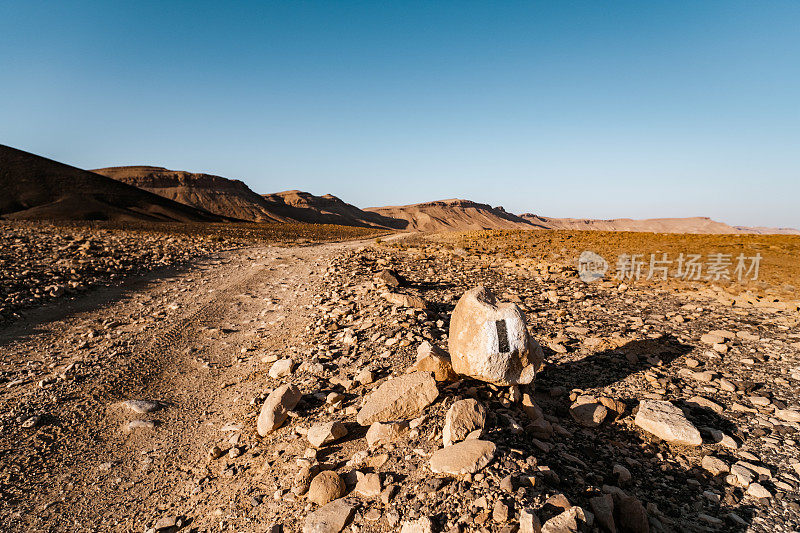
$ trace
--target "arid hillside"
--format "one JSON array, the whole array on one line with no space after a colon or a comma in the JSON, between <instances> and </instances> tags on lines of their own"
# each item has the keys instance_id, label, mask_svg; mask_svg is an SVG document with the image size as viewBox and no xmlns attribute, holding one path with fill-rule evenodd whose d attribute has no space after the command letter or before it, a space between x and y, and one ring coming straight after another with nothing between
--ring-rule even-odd
<instances>
[{"instance_id":1,"label":"arid hillside","mask_svg":"<svg viewBox=\"0 0 800 533\"><path fill-rule=\"evenodd\" d=\"M329 194L318 196L302 191L292 190L276 193L263 195L266 200L270 202L274 211L301 222L337 224L355 226L368 226L398 229L408 229L405 221L360 209L353 205L345 202L333 195Z\"/></svg>"},{"instance_id":2,"label":"arid hillside","mask_svg":"<svg viewBox=\"0 0 800 533\"><path fill-rule=\"evenodd\" d=\"M520 217L542 229L593 231L618 231L664 233L717 234L795 234L800 235L800 230L789 228L779 228L734 226L705 217L634 219L624 218L603 220L597 219L555 218L526 213Z\"/></svg>"},{"instance_id":3,"label":"arid hillside","mask_svg":"<svg viewBox=\"0 0 800 533\"><path fill-rule=\"evenodd\" d=\"M251 190L244 182L204 173L194 173L150 166L126 166L96 169L95 172L151 192L180 203L203 209L220 215L247 221L262 222L283 222L291 219L273 212L271 203Z\"/></svg>"},{"instance_id":4,"label":"arid hillside","mask_svg":"<svg viewBox=\"0 0 800 533\"><path fill-rule=\"evenodd\" d=\"M10 219L106 220L123 221L172 221L193 222L223 221L223 217L182 204L100 175L6 146L0 145L0 216Z\"/></svg>"},{"instance_id":5,"label":"arid hillside","mask_svg":"<svg viewBox=\"0 0 800 533\"><path fill-rule=\"evenodd\" d=\"M507 212L504 208L462 199L442 200L409 205L377 207L361 209L331 194L319 196L297 190L259 195L242 181L209 174L167 169L159 166L123 166L84 171L8 147L0 147L0 179L9 193L0 202L0 215L9 218L71 220L111 220L190 221L235 220L250 222L332 224L430 233L452 231L497 230L574 230L698 234L800 234L800 229L734 226L705 217L633 219L624 218L607 220L548 217L527 213L520 216Z\"/></svg>"},{"instance_id":6,"label":"arid hillside","mask_svg":"<svg viewBox=\"0 0 800 533\"><path fill-rule=\"evenodd\" d=\"M200 208L224 216L252 222L302 222L316 224L333 224L351 226L403 229L406 223L373 213L366 212L329 194L319 196L296 190L260 195L252 191L244 182L214 175L174 170L151 166L126 166L97 169L95 172L184 204Z\"/></svg>"},{"instance_id":7,"label":"arid hillside","mask_svg":"<svg viewBox=\"0 0 800 533\"><path fill-rule=\"evenodd\" d=\"M401 206L373 207L366 210L388 217L407 221L407 229L425 232L452 231L462 231L488 229L537 229L534 225L518 216L507 212L501 207L493 207L489 205L461 199L451 199Z\"/></svg>"}]
</instances>

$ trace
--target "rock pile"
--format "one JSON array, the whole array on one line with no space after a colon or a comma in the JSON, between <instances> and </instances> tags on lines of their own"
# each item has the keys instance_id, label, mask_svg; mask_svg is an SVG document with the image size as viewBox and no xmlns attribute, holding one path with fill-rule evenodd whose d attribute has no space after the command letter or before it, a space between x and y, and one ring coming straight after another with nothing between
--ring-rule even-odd
<instances>
[{"instance_id":1,"label":"rock pile","mask_svg":"<svg viewBox=\"0 0 800 533\"><path fill-rule=\"evenodd\" d=\"M689 332L691 313L683 310L684 322L667 318L662 322L628 315L633 292L601 284L588 286L558 271L538 273L537 286L549 290L526 290L528 277L486 269L458 255L438 252L393 254L364 250L343 257L330 269L331 291L321 303L322 316L309 332L328 350L315 352L322 367L348 371L327 379L337 387L334 413L346 426L354 422L368 428L338 463L350 502L358 509L351 521L362 531L399 527L405 531L611 531L738 530L749 518L736 504L775 500L774 469L760 470L766 454L732 462L726 453L740 453L744 434L718 418L734 412L736 401L720 399L716 391L744 387L743 380L712 370L721 355L739 351L739 343L757 342L755 336L718 335L700 340ZM483 283L463 291L431 290L418 297L413 288L448 275L444 281ZM651 315L669 305L683 308L661 295L635 294ZM793 424L793 406L779 403L769 416L783 424ZM543 351L530 333L531 327L546 341L549 365L542 370ZM785 469L786 491L800 486L797 473ZM396 294L424 299L424 306L385 292L388 286ZM402 294L385 269L403 277ZM773 406L751 395L757 410ZM357 379L366 367L375 381ZM618 316L624 316L620 331L612 330Z\"/></svg>"}]
</instances>

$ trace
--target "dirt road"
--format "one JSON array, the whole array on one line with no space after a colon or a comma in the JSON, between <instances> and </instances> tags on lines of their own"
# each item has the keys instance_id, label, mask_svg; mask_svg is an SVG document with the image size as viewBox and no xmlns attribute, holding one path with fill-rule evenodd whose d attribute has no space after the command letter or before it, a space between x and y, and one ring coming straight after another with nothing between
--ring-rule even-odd
<instances>
[{"instance_id":1,"label":"dirt road","mask_svg":"<svg viewBox=\"0 0 800 533\"><path fill-rule=\"evenodd\" d=\"M0 444L2 504L0 518L7 530L116 531L144 531L160 518L186 514L186 508L218 525L226 519L222 511L232 498L249 499L251 476L237 476L236 467L220 473L224 490L203 492L202 501L196 496L209 481L207 453L216 443L235 443L235 450L244 450L253 431L239 432L253 423L251 403L263 392L264 355L288 349L308 319L307 306L330 254L359 244L350 243L288 248L265 246L226 252L179 272L161 272L119 287L98 291L66 307L42 309L0 332L3 372L11 378L0 391L0 410L3 414ZM157 410L142 414L120 403L127 400L147 400L157 403ZM252 530L263 530L268 526L260 523Z\"/></svg>"},{"instance_id":2,"label":"dirt road","mask_svg":"<svg viewBox=\"0 0 800 533\"><path fill-rule=\"evenodd\" d=\"M587 285L573 268L549 264L531 266L462 249L388 242L365 241L286 248L264 246L222 252L177 271L162 271L34 311L0 330L0 522L3 531L176 531L292 532L328 523L327 532L385 533L419 520L441 532L509 532L533 512L546 525L581 516L582 530L601 531L587 522L611 501L619 531L797 531L800 518L798 463L800 340L797 311L780 305L732 304L708 292L673 292L642 285L624 287L611 280ZM544 346L546 363L531 388L507 388L461 377L437 384L437 399L399 423L383 442L371 442L357 415L387 385L412 370L424 341L446 348L453 307L465 291L480 284L521 307L533 336ZM497 447L490 462L468 474L437 475L432 457L443 449L444 430L455 402L471 399L487 407L480 438ZM643 402L667 402L679 409L682 427L695 427L703 443L676 445L636 421ZM268 393L290 382L303 394L287 421L262 438L256 433L256 418ZM332 478L339 480L331 496L310 480ZM419 405L413 393L389 401ZM591 421L574 408L589 402ZM347 432L333 437L331 424L338 424Z\"/></svg>"}]
</instances>

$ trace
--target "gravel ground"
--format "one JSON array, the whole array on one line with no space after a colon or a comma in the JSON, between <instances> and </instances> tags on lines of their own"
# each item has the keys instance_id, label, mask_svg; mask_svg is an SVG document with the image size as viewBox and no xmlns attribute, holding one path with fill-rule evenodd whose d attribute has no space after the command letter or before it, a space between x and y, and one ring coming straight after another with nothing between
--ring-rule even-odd
<instances>
[{"instance_id":1,"label":"gravel ground","mask_svg":"<svg viewBox=\"0 0 800 533\"><path fill-rule=\"evenodd\" d=\"M336 508L326 507L347 531L476 531L511 532L535 515L548 531L606 531L600 502L606 494L617 505L616 528L621 531L796 531L800 525L797 398L800 369L796 311L784 307L729 305L709 291L681 291L580 282L574 269L548 264L524 265L435 245L397 246L361 242L294 247L257 246L213 254L166 275L153 274L77 298L75 310L44 306L0 330L5 388L0 394L1 520L15 530L99 531L103 530L298 531L318 516L318 487L307 484L317 471L333 471L342 478L344 495ZM545 363L531 387L507 388L469 379L438 383L438 398L408 420L409 426L390 443L371 448L355 416L368 396L387 381L405 376L424 340L446 350L450 314L463 292L481 283L524 310L532 336L544 347ZM433 474L429 459L440 448L447 409L461 399L476 399L488 413L480 437L496 446L491 463L469 475ZM634 420L641 401L669 400L702 435L702 445L672 445L643 430ZM256 419L268 394L283 384L294 384L303 395L279 429L262 437L256 431ZM580 396L615 408L592 428L572 410ZM315 448L309 441L309 429L334 420L342 423L348 433ZM120 403L127 400L150 400L159 406L152 413L139 413ZM426 308L405 307L386 292L423 298ZM376 277L390 268L407 281L392 288ZM544 415L539 419L520 398L529 394ZM576 524L556 526L571 516Z\"/></svg>"}]
</instances>

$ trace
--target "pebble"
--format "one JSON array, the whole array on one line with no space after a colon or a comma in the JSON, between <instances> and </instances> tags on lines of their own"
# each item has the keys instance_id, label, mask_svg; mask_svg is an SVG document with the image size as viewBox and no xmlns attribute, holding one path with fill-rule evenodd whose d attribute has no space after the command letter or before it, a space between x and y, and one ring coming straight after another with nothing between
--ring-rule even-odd
<instances>
[{"instance_id":1,"label":"pebble","mask_svg":"<svg viewBox=\"0 0 800 533\"><path fill-rule=\"evenodd\" d=\"M268 373L269 377L273 379L277 379L291 375L294 365L294 361L290 358L286 358L284 359L280 359L273 363Z\"/></svg>"},{"instance_id":2,"label":"pebble","mask_svg":"<svg viewBox=\"0 0 800 533\"><path fill-rule=\"evenodd\" d=\"M294 384L284 384L276 389L268 395L262 406L257 423L257 428L259 435L265 436L279 428L284 422L288 416L289 411L295 407L302 397L300 390Z\"/></svg>"},{"instance_id":3,"label":"pebble","mask_svg":"<svg viewBox=\"0 0 800 533\"><path fill-rule=\"evenodd\" d=\"M136 429L151 429L155 428L156 423L152 420L133 420L128 422L127 427L128 431L132 431Z\"/></svg>"},{"instance_id":4,"label":"pebble","mask_svg":"<svg viewBox=\"0 0 800 533\"><path fill-rule=\"evenodd\" d=\"M123 406L137 413L141 414L145 414L150 413L156 411L161 408L161 404L153 401L137 399L130 399L132 400L127 400L121 403Z\"/></svg>"}]
</instances>

